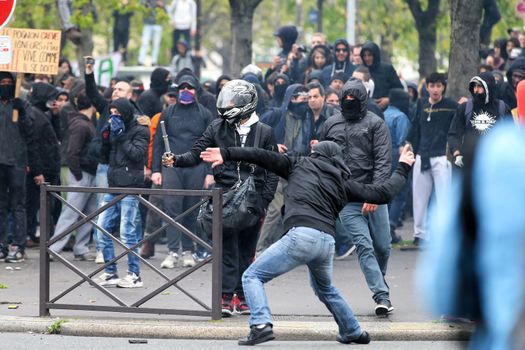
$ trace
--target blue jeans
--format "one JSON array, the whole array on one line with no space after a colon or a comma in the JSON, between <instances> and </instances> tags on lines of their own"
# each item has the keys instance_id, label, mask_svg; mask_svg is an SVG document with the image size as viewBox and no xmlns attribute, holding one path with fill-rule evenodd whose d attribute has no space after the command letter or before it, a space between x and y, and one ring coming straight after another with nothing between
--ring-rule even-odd
<instances>
[{"instance_id":1,"label":"blue jeans","mask_svg":"<svg viewBox=\"0 0 525 350\"><path fill-rule=\"evenodd\" d=\"M149 45L149 41L153 41L151 57L151 61L152 65L156 65L162 37L162 26L160 25L145 24L143 27L141 43L138 60L139 65L143 65L145 60Z\"/></svg>"},{"instance_id":2,"label":"blue jeans","mask_svg":"<svg viewBox=\"0 0 525 350\"><path fill-rule=\"evenodd\" d=\"M128 248L136 244L138 241L141 228L141 218L139 208L139 203L137 199L127 195L126 197L99 215L98 224L111 234L116 228L117 224L120 224L120 237L122 241ZM102 250L105 262L112 260L115 256L113 242L111 238L97 230L98 235ZM139 258L133 254L128 253L128 271L139 275ZM105 272L112 274L117 273L117 266L115 262L106 267ZM111 194L105 194L104 199L101 205L105 205L117 195Z\"/></svg>"},{"instance_id":3,"label":"blue jeans","mask_svg":"<svg viewBox=\"0 0 525 350\"><path fill-rule=\"evenodd\" d=\"M305 227L294 227L288 231L286 235L263 252L245 272L242 279L244 294L251 313L250 326L273 322L263 284L301 265L308 265L310 282L315 293L333 315L338 326L340 335L345 339L355 339L362 333L361 328L350 307L332 283L333 262L335 241L332 236L316 229Z\"/></svg>"},{"instance_id":4,"label":"blue jeans","mask_svg":"<svg viewBox=\"0 0 525 350\"><path fill-rule=\"evenodd\" d=\"M370 290L374 293L373 298L375 302L384 299L389 299L389 289L384 277L386 273L391 246L391 238L389 226L388 211L387 205L379 205L376 211L365 216L361 213L363 203L348 203L339 214L339 218L344 226L346 231L350 235L357 252L361 269L364 275Z\"/></svg>"}]
</instances>

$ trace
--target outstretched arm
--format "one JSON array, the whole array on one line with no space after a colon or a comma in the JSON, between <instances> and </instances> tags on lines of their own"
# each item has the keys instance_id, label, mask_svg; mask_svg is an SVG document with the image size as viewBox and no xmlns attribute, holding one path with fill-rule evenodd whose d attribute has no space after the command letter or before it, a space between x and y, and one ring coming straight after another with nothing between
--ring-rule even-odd
<instances>
[{"instance_id":1,"label":"outstretched arm","mask_svg":"<svg viewBox=\"0 0 525 350\"><path fill-rule=\"evenodd\" d=\"M380 184L365 184L359 183L353 180L347 180L346 184L345 184L347 196L349 201L373 203L376 204L387 204L398 193L406 181L412 165L415 161L414 155L409 145L405 145L401 153L397 169L388 180Z\"/></svg>"},{"instance_id":2,"label":"outstretched arm","mask_svg":"<svg viewBox=\"0 0 525 350\"><path fill-rule=\"evenodd\" d=\"M213 167L223 164L224 161L242 161L252 163L260 166L268 170L285 179L289 176L295 160L285 155L279 153L258 148L248 147L231 147L227 148L208 148L199 155L203 161L211 163Z\"/></svg>"}]
</instances>

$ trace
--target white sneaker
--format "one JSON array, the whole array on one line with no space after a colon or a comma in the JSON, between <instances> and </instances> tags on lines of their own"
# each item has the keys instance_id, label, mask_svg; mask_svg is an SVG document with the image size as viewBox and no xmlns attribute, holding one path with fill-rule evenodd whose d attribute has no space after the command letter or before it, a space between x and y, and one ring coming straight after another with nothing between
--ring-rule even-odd
<instances>
[{"instance_id":1,"label":"white sneaker","mask_svg":"<svg viewBox=\"0 0 525 350\"><path fill-rule=\"evenodd\" d=\"M128 272L127 276L119 281L117 285L117 287L122 288L138 288L143 287L143 283L140 277L133 273Z\"/></svg>"},{"instance_id":2,"label":"white sneaker","mask_svg":"<svg viewBox=\"0 0 525 350\"><path fill-rule=\"evenodd\" d=\"M116 286L119 282L120 280L117 274L110 274L105 272L99 276L95 281L98 285L105 287L112 287Z\"/></svg>"},{"instance_id":3,"label":"white sneaker","mask_svg":"<svg viewBox=\"0 0 525 350\"><path fill-rule=\"evenodd\" d=\"M183 267L192 267L196 265L196 263L191 251L184 251L182 254L182 263Z\"/></svg>"},{"instance_id":4,"label":"white sneaker","mask_svg":"<svg viewBox=\"0 0 525 350\"><path fill-rule=\"evenodd\" d=\"M161 264L161 268L174 269L177 264L178 258L179 258L177 253L170 251L167 256Z\"/></svg>"},{"instance_id":5,"label":"white sneaker","mask_svg":"<svg viewBox=\"0 0 525 350\"><path fill-rule=\"evenodd\" d=\"M95 263L98 264L104 264L104 259L102 251L98 251L96 252Z\"/></svg>"}]
</instances>

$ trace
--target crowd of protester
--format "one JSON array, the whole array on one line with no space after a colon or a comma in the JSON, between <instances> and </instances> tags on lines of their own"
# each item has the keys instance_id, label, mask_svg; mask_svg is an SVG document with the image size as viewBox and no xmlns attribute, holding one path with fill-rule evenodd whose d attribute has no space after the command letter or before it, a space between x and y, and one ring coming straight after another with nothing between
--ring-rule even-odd
<instances>
[{"instance_id":1,"label":"crowd of protester","mask_svg":"<svg viewBox=\"0 0 525 350\"><path fill-rule=\"evenodd\" d=\"M15 97L15 75L0 71L0 258L9 264L29 258L25 249L38 244L39 185L45 183L64 186L180 189L229 188L239 179L254 174L260 199L260 220L253 226L224 238L223 275L223 316L251 313L244 296L241 277L254 258L280 239L286 230L283 224L283 210L289 182L261 169L255 171L249 163L227 162L217 169L200 162L199 154L208 147L254 146L296 157L307 156L319 141L333 141L342 148L342 158L353 179L364 184L382 184L395 172L402 148L408 143L416 155L414 170L410 179L389 204L350 202L343 206L335 223L335 259L341 259L356 251L361 269L374 299L376 315L386 315L394 311L386 278L391 245L402 240L395 232L407 216L414 216L412 249L418 249L433 239L429 233L427 221L431 198L443 203L454 171L461 172L466 138L483 136L500 120L517 118L516 86L525 76L525 33L511 30L508 38L495 40L493 47L483 50L478 75L465 82L471 94L456 101L446 98L447 74L435 72L419 81L404 81L393 66L382 57L381 48L373 42L351 45L343 38L328 43L325 33L313 33L307 46L297 42L299 35L296 26L282 26L274 34L280 52L271 61L265 72L255 64L246 65L239 77L222 75L214 81L200 82L196 74L191 40L195 34L195 3L191 0L175 0L168 6L161 0L146 1L152 16L145 16L138 64L144 64L149 42L153 41L151 64L157 64L161 30L155 14L159 8L167 12L173 29L172 59L169 69L158 67L152 70L149 89L133 77L114 77L109 87L96 86L92 62L83 62L84 74L76 76L68 59L61 59L58 76L26 75L20 98ZM76 211L56 200L51 201L53 240L51 258L65 250L73 250L73 260L93 260L97 263L110 262L115 254L110 234L119 234L123 243L130 247L162 226L161 218L151 213L133 197L126 197L97 218L98 230L90 224L79 226L73 239L64 231L81 217ZM177 228L169 227L164 234L145 241L139 253L146 260L156 255L155 245L167 244L168 253L159 265L163 268L191 267L211 254ZM107 266L97 282L106 287L138 288L143 286L139 258L129 253L127 276L120 278L114 263ZM251 96L249 112L236 119L220 108L222 101L230 92L233 84ZM115 194L67 193L68 202L86 214L112 201ZM173 218L195 205L199 199L192 197L150 196L150 200ZM129 34L129 12L115 11L114 48L126 53ZM176 160L174 168L163 166L165 144L158 127L160 122L165 123L168 142ZM181 219L182 226L195 233L197 210ZM254 125L264 125L260 145L254 143ZM202 239L208 241L206 233L199 232Z\"/></svg>"}]
</instances>

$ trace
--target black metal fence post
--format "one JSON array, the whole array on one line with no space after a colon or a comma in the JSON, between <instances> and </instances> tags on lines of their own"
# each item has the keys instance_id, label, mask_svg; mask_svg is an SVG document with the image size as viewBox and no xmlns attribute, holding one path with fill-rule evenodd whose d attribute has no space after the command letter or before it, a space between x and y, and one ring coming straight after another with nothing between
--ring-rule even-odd
<instances>
[{"instance_id":1,"label":"black metal fence post","mask_svg":"<svg viewBox=\"0 0 525 350\"><path fill-rule=\"evenodd\" d=\"M50 263L49 256L47 252L47 248L50 232L50 202L47 190L48 183L45 183L40 186L40 289L39 312L40 317L50 315L48 304L50 296L50 285L49 276L50 272L49 261Z\"/></svg>"},{"instance_id":2,"label":"black metal fence post","mask_svg":"<svg viewBox=\"0 0 525 350\"><path fill-rule=\"evenodd\" d=\"M214 189L212 197L213 210L212 229L213 254L212 277L212 320L220 320L222 316L222 258L222 214L222 189Z\"/></svg>"}]
</instances>

